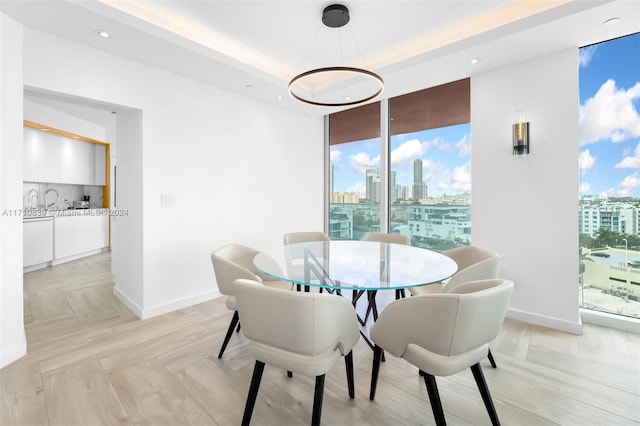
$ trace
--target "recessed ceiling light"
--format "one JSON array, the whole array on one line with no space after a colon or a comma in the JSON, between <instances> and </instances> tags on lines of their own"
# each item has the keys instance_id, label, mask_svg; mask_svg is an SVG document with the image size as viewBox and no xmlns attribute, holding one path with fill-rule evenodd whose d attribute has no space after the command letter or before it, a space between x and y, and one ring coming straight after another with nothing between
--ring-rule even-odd
<instances>
[{"instance_id":1,"label":"recessed ceiling light","mask_svg":"<svg viewBox=\"0 0 640 426\"><path fill-rule=\"evenodd\" d=\"M278 100L282 100L283 97L281 95L277 95L279 96L276 96L277 101Z\"/></svg>"},{"instance_id":2,"label":"recessed ceiling light","mask_svg":"<svg viewBox=\"0 0 640 426\"><path fill-rule=\"evenodd\" d=\"M109 38L111 37L109 33L103 30L96 30L96 33L99 37L104 38Z\"/></svg>"},{"instance_id":3,"label":"recessed ceiling light","mask_svg":"<svg viewBox=\"0 0 640 426\"><path fill-rule=\"evenodd\" d=\"M616 17L608 19L603 22L603 25L607 26L616 24L621 20L619 19L621 18Z\"/></svg>"},{"instance_id":4,"label":"recessed ceiling light","mask_svg":"<svg viewBox=\"0 0 640 426\"><path fill-rule=\"evenodd\" d=\"M245 88L248 89L252 89L255 87L253 86L254 85L249 84L245 85Z\"/></svg>"},{"instance_id":5,"label":"recessed ceiling light","mask_svg":"<svg viewBox=\"0 0 640 426\"><path fill-rule=\"evenodd\" d=\"M479 57L474 57L476 58L471 58L468 62L471 64L476 64L480 62L481 60L481 58Z\"/></svg>"}]
</instances>

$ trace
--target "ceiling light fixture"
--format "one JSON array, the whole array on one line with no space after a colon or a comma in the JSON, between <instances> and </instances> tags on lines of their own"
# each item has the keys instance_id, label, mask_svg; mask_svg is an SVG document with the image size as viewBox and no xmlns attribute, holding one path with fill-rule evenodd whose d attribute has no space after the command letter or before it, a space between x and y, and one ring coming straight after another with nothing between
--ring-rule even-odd
<instances>
[{"instance_id":1,"label":"ceiling light fixture","mask_svg":"<svg viewBox=\"0 0 640 426\"><path fill-rule=\"evenodd\" d=\"M380 95L384 88L384 80L374 72L360 68L347 66L331 66L313 69L297 75L290 81L288 86L289 94L295 99L306 104L317 106L336 107L357 105L374 99ZM342 28L350 21L349 10L345 5L333 4L324 8L322 16L322 23L329 28ZM336 90L342 92L338 95L333 94ZM358 45L358 49L363 62L364 61ZM342 44L339 49L342 53Z\"/></svg>"},{"instance_id":2,"label":"ceiling light fixture","mask_svg":"<svg viewBox=\"0 0 640 426\"><path fill-rule=\"evenodd\" d=\"M109 33L103 30L96 30L96 33L99 37L107 39L111 37Z\"/></svg>"},{"instance_id":3,"label":"ceiling light fixture","mask_svg":"<svg viewBox=\"0 0 640 426\"><path fill-rule=\"evenodd\" d=\"M480 62L481 60L481 58L479 57L474 57L476 58L471 58L469 61L470 64L476 64Z\"/></svg>"}]
</instances>

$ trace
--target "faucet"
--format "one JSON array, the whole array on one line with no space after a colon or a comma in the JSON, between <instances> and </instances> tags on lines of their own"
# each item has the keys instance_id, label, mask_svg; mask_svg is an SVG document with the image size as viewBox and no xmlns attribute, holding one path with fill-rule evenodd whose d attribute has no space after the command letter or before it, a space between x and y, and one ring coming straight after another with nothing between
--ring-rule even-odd
<instances>
[{"instance_id":1,"label":"faucet","mask_svg":"<svg viewBox=\"0 0 640 426\"><path fill-rule=\"evenodd\" d=\"M46 208L48 211L51 207L55 206L57 207L59 196L58 192L57 190L53 188L50 188L46 190L45 195L45 202ZM54 202L50 203L47 202L47 196L49 193L50 192L54 192L56 197Z\"/></svg>"},{"instance_id":2,"label":"faucet","mask_svg":"<svg viewBox=\"0 0 640 426\"><path fill-rule=\"evenodd\" d=\"M33 209L38 207L38 197L39 199L38 191L35 189L31 189L28 193L29 206ZM33 201L34 200L35 197L35 206Z\"/></svg>"}]
</instances>

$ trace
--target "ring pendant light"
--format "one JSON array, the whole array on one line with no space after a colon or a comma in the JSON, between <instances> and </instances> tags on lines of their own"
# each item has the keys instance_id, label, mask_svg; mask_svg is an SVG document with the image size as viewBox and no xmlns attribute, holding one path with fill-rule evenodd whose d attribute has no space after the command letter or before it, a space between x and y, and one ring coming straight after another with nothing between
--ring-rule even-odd
<instances>
[{"instance_id":1,"label":"ring pendant light","mask_svg":"<svg viewBox=\"0 0 640 426\"><path fill-rule=\"evenodd\" d=\"M360 68L344 66L332 66L319 68L301 73L292 78L288 86L289 94L295 99L303 103L316 106L336 107L357 105L374 99L380 95L384 89L384 81L379 75L371 71ZM347 76L357 76L375 84L375 88L369 93L359 96L355 99L346 96L343 101L326 101L318 100L295 91L295 87L307 80L311 80L315 78L327 79L331 80L331 76L341 74ZM346 25L350 21L349 11L346 6L338 4L328 5L323 11L322 18L322 23L326 26L332 28L340 28Z\"/></svg>"}]
</instances>

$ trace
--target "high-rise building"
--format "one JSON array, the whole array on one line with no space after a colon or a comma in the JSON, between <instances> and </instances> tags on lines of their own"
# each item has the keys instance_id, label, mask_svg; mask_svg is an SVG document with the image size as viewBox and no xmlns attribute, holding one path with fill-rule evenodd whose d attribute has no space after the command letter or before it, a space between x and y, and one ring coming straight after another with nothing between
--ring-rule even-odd
<instances>
[{"instance_id":1,"label":"high-rise building","mask_svg":"<svg viewBox=\"0 0 640 426\"><path fill-rule=\"evenodd\" d=\"M639 227L640 210L632 204L620 202L610 202L606 200L602 200L590 199L585 197L580 203L579 208L579 232L594 237L602 229L604 229L623 234L640 236L640 225Z\"/></svg>"},{"instance_id":2,"label":"high-rise building","mask_svg":"<svg viewBox=\"0 0 640 426\"><path fill-rule=\"evenodd\" d=\"M379 170L373 167L367 167L366 172L366 198L372 203L380 203L380 183Z\"/></svg>"},{"instance_id":3,"label":"high-rise building","mask_svg":"<svg viewBox=\"0 0 640 426\"><path fill-rule=\"evenodd\" d=\"M414 170L412 192L412 199L416 201L426 197L426 186L423 181L422 170L423 172L423 161L420 159L416 159L414 162Z\"/></svg>"},{"instance_id":4,"label":"high-rise building","mask_svg":"<svg viewBox=\"0 0 640 426\"><path fill-rule=\"evenodd\" d=\"M390 180L389 184L390 194L390 199L391 203L396 203L398 199L398 196L396 182L396 171L391 171L390 174Z\"/></svg>"}]
</instances>

